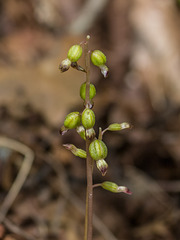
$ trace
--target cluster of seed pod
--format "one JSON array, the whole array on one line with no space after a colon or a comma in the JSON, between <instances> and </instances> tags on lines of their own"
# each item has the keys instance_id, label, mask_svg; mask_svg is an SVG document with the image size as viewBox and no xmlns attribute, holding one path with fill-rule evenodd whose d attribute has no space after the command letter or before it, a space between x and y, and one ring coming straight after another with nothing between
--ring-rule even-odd
<instances>
[{"instance_id":1,"label":"cluster of seed pod","mask_svg":"<svg viewBox=\"0 0 180 240\"><path fill-rule=\"evenodd\" d=\"M100 171L103 176L107 173L108 165L105 159L107 157L108 151L106 144L102 141L103 135L106 131L117 131L131 127L128 123L120 123L122 124L116 123L112 124L107 128L102 131L99 127L99 135L97 139L96 134L94 129L95 121L95 115L93 110L89 106L85 106L85 108L82 113L78 112L72 112L67 115L64 121L64 123L59 132L63 135L67 131L71 129L76 129L76 132L85 140L87 139L91 141L89 148L89 153L91 157L95 162L98 170ZM73 45L69 50L67 55L67 59L62 61L59 67L62 72L67 71L70 67L74 67L78 70L86 72L84 71L86 70L79 66L77 62L80 58L82 54L82 49L81 45ZM91 61L95 66L99 67L104 77L107 77L108 71L108 67L104 64L106 64L106 56L100 50L96 50L91 52ZM70 151L76 156L83 158L87 158L87 153L83 150L78 148L72 144L64 144L63 146ZM120 191L124 192L129 193L127 189L122 187L118 187L115 183L109 182L102 183L102 188L114 192L120 192ZM94 85L90 83L89 88L89 100L92 101L96 94L96 89ZM86 82L83 82L80 88L80 96L85 102L86 98Z\"/></svg>"},{"instance_id":2,"label":"cluster of seed pod","mask_svg":"<svg viewBox=\"0 0 180 240\"><path fill-rule=\"evenodd\" d=\"M85 69L76 63L81 58L83 50L81 45L73 45L69 50L67 56L67 58L63 60L59 66L59 69L63 72L67 71L70 67L76 68L77 70L85 72ZM91 54L91 60L94 65L100 68L101 72L105 78L108 76L108 67L104 64L106 64L106 57L104 53L102 51L98 50L94 50Z\"/></svg>"}]
</instances>

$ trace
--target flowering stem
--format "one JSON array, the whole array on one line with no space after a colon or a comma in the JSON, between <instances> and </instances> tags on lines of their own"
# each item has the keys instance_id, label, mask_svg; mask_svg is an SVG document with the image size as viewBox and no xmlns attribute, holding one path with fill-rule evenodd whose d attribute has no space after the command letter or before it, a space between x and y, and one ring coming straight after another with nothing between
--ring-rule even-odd
<instances>
[{"instance_id":1,"label":"flowering stem","mask_svg":"<svg viewBox=\"0 0 180 240\"><path fill-rule=\"evenodd\" d=\"M87 182L86 199L86 205L85 224L85 229L84 240L92 240L92 235L93 215L93 161L89 153L89 146L91 142L92 141L86 138L86 154L87 152L86 165ZM90 55L88 47L88 41L90 37L88 36L87 35L87 40L85 44L85 50L84 48L85 53L86 73L86 95L85 104L86 108L89 108L90 106L89 92L90 84Z\"/></svg>"}]
</instances>

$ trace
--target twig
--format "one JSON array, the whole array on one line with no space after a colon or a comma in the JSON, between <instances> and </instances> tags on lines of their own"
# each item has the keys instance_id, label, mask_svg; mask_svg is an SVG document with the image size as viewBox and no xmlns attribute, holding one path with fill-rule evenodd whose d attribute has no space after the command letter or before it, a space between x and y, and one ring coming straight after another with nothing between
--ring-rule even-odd
<instances>
[{"instance_id":1,"label":"twig","mask_svg":"<svg viewBox=\"0 0 180 240\"><path fill-rule=\"evenodd\" d=\"M30 171L34 158L34 154L32 150L30 148L23 144L15 140L5 137L0 137L0 146L1 146L12 149L13 150L19 152L23 155L24 155L24 160L19 171L17 176L11 187L2 204L0 208L0 223L3 222L9 210L20 191Z\"/></svg>"},{"instance_id":2,"label":"twig","mask_svg":"<svg viewBox=\"0 0 180 240\"><path fill-rule=\"evenodd\" d=\"M68 31L72 34L81 34L87 32L91 27L97 18L103 10L107 4L108 2L108 0L90 0L86 1L79 15L68 28Z\"/></svg>"},{"instance_id":3,"label":"twig","mask_svg":"<svg viewBox=\"0 0 180 240\"><path fill-rule=\"evenodd\" d=\"M86 208L85 223L85 227L84 240L92 240L92 234L93 216L93 186L92 188L93 182L93 178L92 174L93 170L93 161L90 155L89 150L89 146L91 142L92 141L86 138L86 152L87 156L86 161L86 169L87 181L86 200ZM84 51L85 49L85 53L86 73L86 96L85 103L86 107L89 107L90 105L89 93L90 85L90 54L88 46L88 41L90 37L88 34L87 38L87 42L86 40Z\"/></svg>"},{"instance_id":4,"label":"twig","mask_svg":"<svg viewBox=\"0 0 180 240\"><path fill-rule=\"evenodd\" d=\"M6 219L8 218L4 219L4 223L7 228L12 232L26 239L27 240L36 240L37 238L32 236L26 232L21 229L8 219Z\"/></svg>"}]
</instances>

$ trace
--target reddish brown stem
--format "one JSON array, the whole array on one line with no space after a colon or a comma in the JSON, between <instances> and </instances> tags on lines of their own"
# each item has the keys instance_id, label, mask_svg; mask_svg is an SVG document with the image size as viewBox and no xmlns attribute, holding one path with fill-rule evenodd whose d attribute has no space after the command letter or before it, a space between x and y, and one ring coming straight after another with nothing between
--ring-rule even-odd
<instances>
[{"instance_id":1,"label":"reddish brown stem","mask_svg":"<svg viewBox=\"0 0 180 240\"><path fill-rule=\"evenodd\" d=\"M92 240L92 236L93 214L93 161L89 153L89 146L91 142L92 141L86 138L86 154L87 152L86 165L87 183L86 202L86 208L85 225L85 229L84 240ZM86 107L90 107L89 91L90 85L90 55L88 47L88 44L89 36L87 36L87 40L85 44L85 50L84 48L85 53L86 71L86 94L85 105Z\"/></svg>"}]
</instances>

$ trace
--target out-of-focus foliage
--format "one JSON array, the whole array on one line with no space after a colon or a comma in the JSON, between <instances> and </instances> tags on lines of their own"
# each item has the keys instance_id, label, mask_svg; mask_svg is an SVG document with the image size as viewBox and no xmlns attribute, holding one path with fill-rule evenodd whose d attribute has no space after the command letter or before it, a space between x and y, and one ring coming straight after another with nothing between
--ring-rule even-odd
<instances>
[{"instance_id":1,"label":"out-of-focus foliage","mask_svg":"<svg viewBox=\"0 0 180 240\"><path fill-rule=\"evenodd\" d=\"M109 77L105 80L99 75L99 70L92 65L91 79L97 90L97 95L93 98L98 126L106 128L113 122L129 122L133 125L133 129L120 133L114 132L109 135L108 130L104 137L108 147L109 153L106 159L110 170L107 177L119 185L126 185L134 192L132 196L114 196L106 191L96 189L94 207L96 215L108 226L102 229L102 225L94 231L94 240L111 239L113 235L103 234L108 229L117 239L132 240L173 240L180 239L179 225L180 221L179 212L180 140L180 27L179 1L165 0L85 0L25 0L5 0L0 3L0 134L19 140L31 147L35 154L36 158L28 180L10 211L7 217L18 227L34 236L43 239L80 239L83 234L83 205L80 200L84 198L85 175L83 159L76 160L60 146L62 140L58 134L59 127L63 124L65 114L76 110L82 112L82 100L79 95L79 89L84 80L83 75L71 68L67 73L61 74L58 68L61 59L66 59L68 50L72 45L81 43L87 33L91 35L90 46L92 50L101 48L107 57L107 65L109 69ZM22 163L22 156L16 153L11 153L0 148L0 205L9 190ZM18 239L13 230L8 224L1 224L0 229L0 236ZM66 134L64 144L73 140L73 144L83 149L82 142L77 133L72 136ZM95 182L102 182L100 178L95 174Z\"/></svg>"}]
</instances>

